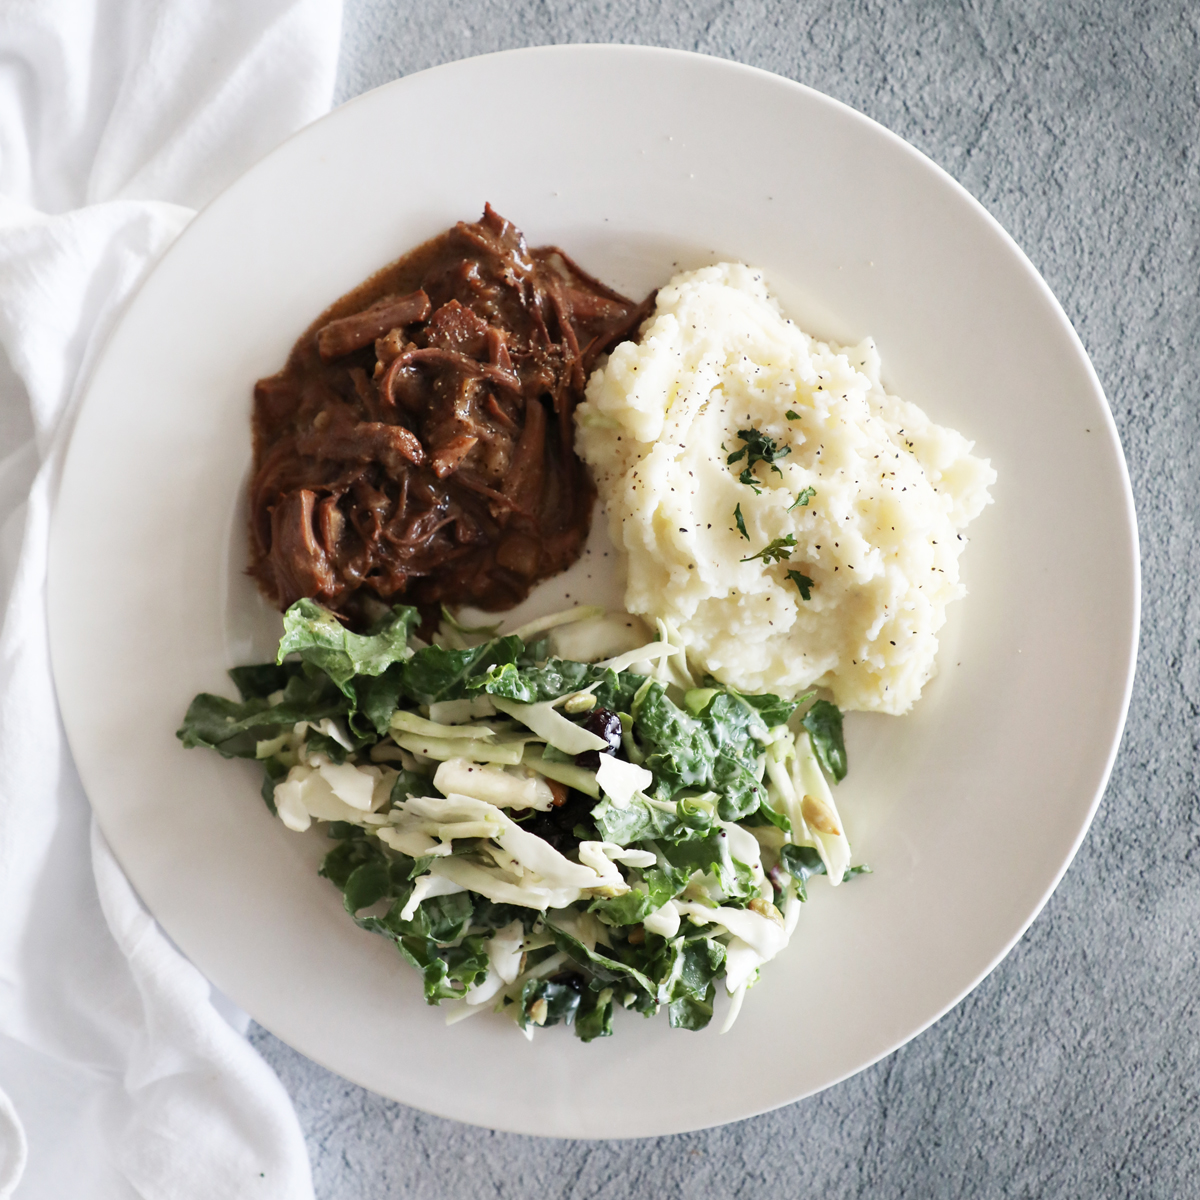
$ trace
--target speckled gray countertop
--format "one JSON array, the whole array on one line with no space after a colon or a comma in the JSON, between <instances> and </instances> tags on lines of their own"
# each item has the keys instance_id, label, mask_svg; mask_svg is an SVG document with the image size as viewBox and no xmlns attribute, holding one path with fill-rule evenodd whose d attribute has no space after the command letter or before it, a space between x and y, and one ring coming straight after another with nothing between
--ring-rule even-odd
<instances>
[{"instance_id":1,"label":"speckled gray countertop","mask_svg":"<svg viewBox=\"0 0 1200 1200\"><path fill-rule=\"evenodd\" d=\"M1200 1194L1200 577L1200 177L1200 8L1183 0L1005 3L695 0L667 6L645 0L465 0L411 6L395 0L347 0L338 99L441 62L509 47L581 41L641 42L730 57L799 80L854 106L911 142L952 174L997 217L1043 273L1089 351L1116 416L1133 480L1143 553L1143 633L1128 727L1107 794L1072 868L1024 939L976 991L926 1033L875 1066L818 1096L750 1121L686 1136L608 1143L549 1141L488 1132L422 1114L348 1084L256 1029L252 1038L293 1095L309 1143L318 1198L387 1198L710 1197L1190 1196Z\"/></svg>"}]
</instances>

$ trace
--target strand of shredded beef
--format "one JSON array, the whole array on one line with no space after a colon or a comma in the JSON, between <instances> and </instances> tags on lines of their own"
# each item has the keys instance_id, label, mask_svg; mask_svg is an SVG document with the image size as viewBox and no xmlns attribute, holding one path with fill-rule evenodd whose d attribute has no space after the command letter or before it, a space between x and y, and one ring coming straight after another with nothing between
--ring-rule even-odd
<instances>
[{"instance_id":1,"label":"strand of shredded beef","mask_svg":"<svg viewBox=\"0 0 1200 1200\"><path fill-rule=\"evenodd\" d=\"M401 597L430 613L442 603L500 610L520 602L537 582L566 568L579 556L587 536L595 492L572 447L573 413L596 359L636 331L654 298L637 305L588 275L557 247L529 250L520 231L488 206L479 222L456 226L380 272L333 305L297 342L283 371L256 384L253 422L255 461L251 489L251 572L268 598L283 610L300 597L312 597L360 628Z\"/></svg>"}]
</instances>

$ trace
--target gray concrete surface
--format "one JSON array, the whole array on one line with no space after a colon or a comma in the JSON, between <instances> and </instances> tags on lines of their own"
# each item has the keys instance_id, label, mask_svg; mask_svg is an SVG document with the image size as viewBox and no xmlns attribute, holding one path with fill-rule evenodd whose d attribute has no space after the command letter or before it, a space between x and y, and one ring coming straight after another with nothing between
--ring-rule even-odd
<instances>
[{"instance_id":1,"label":"gray concrete surface","mask_svg":"<svg viewBox=\"0 0 1200 1200\"><path fill-rule=\"evenodd\" d=\"M412 6L393 0L347 0L339 95L343 99L414 70L494 49L570 41L642 41L734 58L807 83L856 107L912 142L962 182L1017 239L1060 299L1093 358L1121 429L1138 505L1144 568L1143 637L1130 718L1109 791L1074 865L1028 935L978 990L920 1038L874 1067L821 1095L751 1121L692 1135L621 1143L565 1143L489 1133L431 1117L377 1097L327 1073L259 1030L254 1039L294 1096L310 1144L319 1198L654 1197L1171 1197L1200 1195L1200 875L1200 548L1196 534L1200 480L1200 10L1182 0L1078 2L744 2L693 0L671 7L635 0L588 4L552 0L464 0Z\"/></svg>"}]
</instances>

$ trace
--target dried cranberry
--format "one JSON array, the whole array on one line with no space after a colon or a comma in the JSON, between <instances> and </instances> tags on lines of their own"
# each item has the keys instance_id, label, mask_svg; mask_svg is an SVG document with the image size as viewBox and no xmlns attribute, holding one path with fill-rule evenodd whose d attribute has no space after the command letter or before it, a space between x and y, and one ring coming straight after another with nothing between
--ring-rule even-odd
<instances>
[{"instance_id":1,"label":"dried cranberry","mask_svg":"<svg viewBox=\"0 0 1200 1200\"><path fill-rule=\"evenodd\" d=\"M583 723L585 729L608 742L611 750L615 751L620 748L623 729L620 718L616 713L604 708L596 708L591 711Z\"/></svg>"},{"instance_id":2,"label":"dried cranberry","mask_svg":"<svg viewBox=\"0 0 1200 1200\"><path fill-rule=\"evenodd\" d=\"M585 986L585 979L579 972L567 970L556 974L549 978L549 982L559 984L581 994Z\"/></svg>"},{"instance_id":3,"label":"dried cranberry","mask_svg":"<svg viewBox=\"0 0 1200 1200\"><path fill-rule=\"evenodd\" d=\"M621 746L622 726L619 716L612 711L602 708L596 708L590 712L583 724L583 728L606 741L609 747L607 753L615 753ZM600 751L585 751L576 756L576 765L593 770L598 769Z\"/></svg>"}]
</instances>

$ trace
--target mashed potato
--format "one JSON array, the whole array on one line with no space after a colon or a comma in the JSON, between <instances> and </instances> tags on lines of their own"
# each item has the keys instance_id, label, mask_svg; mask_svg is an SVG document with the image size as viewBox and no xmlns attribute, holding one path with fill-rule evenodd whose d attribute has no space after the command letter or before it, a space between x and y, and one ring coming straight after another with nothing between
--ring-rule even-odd
<instances>
[{"instance_id":1,"label":"mashed potato","mask_svg":"<svg viewBox=\"0 0 1200 1200\"><path fill-rule=\"evenodd\" d=\"M622 343L591 379L577 415L577 451L591 466L616 544L628 557L627 610L674 622L691 657L724 683L742 690L792 695L814 684L829 688L840 707L898 714L908 710L934 672L938 636L948 603L966 593L957 573L963 530L987 503L995 473L958 432L933 424L920 409L884 392L874 342L842 348L815 341L783 316L757 270L738 264L722 264L677 276L661 293L639 343Z\"/></svg>"}]
</instances>

